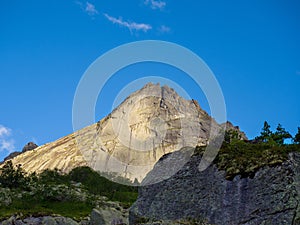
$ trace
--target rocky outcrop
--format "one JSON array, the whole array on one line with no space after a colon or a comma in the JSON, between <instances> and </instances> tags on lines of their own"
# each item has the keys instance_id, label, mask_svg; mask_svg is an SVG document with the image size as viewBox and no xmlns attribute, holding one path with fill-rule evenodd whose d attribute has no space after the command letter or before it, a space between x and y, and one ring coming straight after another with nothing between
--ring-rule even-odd
<instances>
[{"instance_id":1,"label":"rocky outcrop","mask_svg":"<svg viewBox=\"0 0 300 225\"><path fill-rule=\"evenodd\" d=\"M12 159L17 156L27 151L33 150L34 149L38 147L39 146L34 143L34 142L30 142L28 143L23 147L22 152L18 152L18 151L10 153L7 157L4 158L4 161Z\"/></svg>"},{"instance_id":2,"label":"rocky outcrop","mask_svg":"<svg viewBox=\"0 0 300 225\"><path fill-rule=\"evenodd\" d=\"M131 95L109 115L95 124L84 128L76 132L51 143L49 143L26 152L13 158L12 163L21 165L28 172L40 172L46 169L52 169L57 168L64 172L68 172L75 167L88 165L95 170L124 177L134 181L135 179L141 181L162 155L169 153L186 146L206 145L211 134L219 133L220 125L203 110L201 108L196 100L187 100L182 98L171 88L167 86L162 87L158 84L149 83L141 89Z\"/></svg>"},{"instance_id":3,"label":"rocky outcrop","mask_svg":"<svg viewBox=\"0 0 300 225\"><path fill-rule=\"evenodd\" d=\"M134 224L140 220L154 221L161 220L173 220L185 218L192 218L206 220L212 224L221 225L242 224L246 225L267 224L277 225L288 224L300 224L300 153L290 153L288 160L274 167L264 167L258 170L253 178L243 178L236 176L232 181L226 180L224 171L219 171L215 165L211 165L205 171L199 172L198 165L201 159L201 155L194 154L186 164L172 177L156 184L141 187L139 193L138 199L130 209L130 224ZM179 151L165 156L157 163L152 171L146 176L145 181L154 176L161 175L163 171L171 169L165 166L164 161L175 162L179 160L182 155Z\"/></svg>"},{"instance_id":4,"label":"rocky outcrop","mask_svg":"<svg viewBox=\"0 0 300 225\"><path fill-rule=\"evenodd\" d=\"M240 130L239 126L235 126L229 121L228 121L224 124L222 125L225 126L227 131L233 131L237 132L238 136L239 134L239 139L244 140L248 140L248 139L245 133Z\"/></svg>"},{"instance_id":5,"label":"rocky outcrop","mask_svg":"<svg viewBox=\"0 0 300 225\"><path fill-rule=\"evenodd\" d=\"M38 145L33 142L30 142L28 143L23 147L22 152L24 152L32 150L38 147Z\"/></svg>"}]
</instances>

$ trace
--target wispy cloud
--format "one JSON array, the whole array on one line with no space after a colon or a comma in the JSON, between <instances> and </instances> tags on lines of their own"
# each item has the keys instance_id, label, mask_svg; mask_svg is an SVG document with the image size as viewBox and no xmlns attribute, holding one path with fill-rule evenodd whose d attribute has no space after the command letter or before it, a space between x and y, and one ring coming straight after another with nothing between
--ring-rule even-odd
<instances>
[{"instance_id":1,"label":"wispy cloud","mask_svg":"<svg viewBox=\"0 0 300 225\"><path fill-rule=\"evenodd\" d=\"M83 2L77 1L75 3L80 6L81 9L88 14L88 15L93 16L100 13L98 11L95 6L96 5L91 4L93 3L87 2L85 4L81 3Z\"/></svg>"},{"instance_id":2,"label":"wispy cloud","mask_svg":"<svg viewBox=\"0 0 300 225\"><path fill-rule=\"evenodd\" d=\"M171 32L171 28L167 26L163 25L162 25L159 27L158 28L159 33L163 34L166 33L170 33Z\"/></svg>"},{"instance_id":3,"label":"wispy cloud","mask_svg":"<svg viewBox=\"0 0 300 225\"><path fill-rule=\"evenodd\" d=\"M98 12L93 4L92 4L88 2L86 2L86 5L85 10L88 14L92 16L93 15L98 14Z\"/></svg>"},{"instance_id":4,"label":"wispy cloud","mask_svg":"<svg viewBox=\"0 0 300 225\"><path fill-rule=\"evenodd\" d=\"M11 136L11 129L8 128L2 125L0 125L0 152L5 151L7 151L9 153L13 152L15 150L14 141L10 136Z\"/></svg>"},{"instance_id":5,"label":"wispy cloud","mask_svg":"<svg viewBox=\"0 0 300 225\"><path fill-rule=\"evenodd\" d=\"M161 9L165 8L166 4L166 2L158 0L145 0L144 3L145 5L149 5L152 9L158 9L163 10Z\"/></svg>"},{"instance_id":6,"label":"wispy cloud","mask_svg":"<svg viewBox=\"0 0 300 225\"><path fill-rule=\"evenodd\" d=\"M9 128L7 128L2 125L0 125L0 138L2 138L2 137L10 135L11 132Z\"/></svg>"},{"instance_id":7,"label":"wispy cloud","mask_svg":"<svg viewBox=\"0 0 300 225\"><path fill-rule=\"evenodd\" d=\"M148 24L142 23L131 22L125 21L120 17L118 18L113 17L107 14L104 14L104 15L108 20L114 24L117 24L123 27L124 27L128 28L131 32L134 31L142 31L147 32L147 31L152 29L152 26Z\"/></svg>"}]
</instances>

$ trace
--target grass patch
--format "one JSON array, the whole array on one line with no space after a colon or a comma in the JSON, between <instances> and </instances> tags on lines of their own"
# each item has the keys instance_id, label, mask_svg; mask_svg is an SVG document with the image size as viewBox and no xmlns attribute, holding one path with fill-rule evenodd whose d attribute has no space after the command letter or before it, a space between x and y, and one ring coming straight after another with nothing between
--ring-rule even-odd
<instances>
[{"instance_id":1,"label":"grass patch","mask_svg":"<svg viewBox=\"0 0 300 225\"><path fill-rule=\"evenodd\" d=\"M12 204L4 207L0 207L0 219L2 220L8 218L12 215L16 214L21 215L25 218L25 217L34 216L57 215L68 217L78 220L85 217L89 215L93 208L93 206L84 202L40 202L33 200L28 199L24 200L23 199L19 200L14 200Z\"/></svg>"}]
</instances>

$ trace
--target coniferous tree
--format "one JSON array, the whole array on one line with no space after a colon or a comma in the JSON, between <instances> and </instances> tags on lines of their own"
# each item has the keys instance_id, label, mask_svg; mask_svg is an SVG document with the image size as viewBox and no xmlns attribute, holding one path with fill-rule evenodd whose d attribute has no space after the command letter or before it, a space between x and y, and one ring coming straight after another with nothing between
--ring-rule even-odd
<instances>
[{"instance_id":1,"label":"coniferous tree","mask_svg":"<svg viewBox=\"0 0 300 225\"><path fill-rule=\"evenodd\" d=\"M260 136L256 137L255 139L260 142L266 142L264 143L271 142L273 141L272 138L273 133L272 132L270 129L270 126L267 121L265 121Z\"/></svg>"},{"instance_id":2,"label":"coniferous tree","mask_svg":"<svg viewBox=\"0 0 300 225\"><path fill-rule=\"evenodd\" d=\"M300 144L300 127L298 127L298 131L295 135L293 139L294 143L299 144Z\"/></svg>"},{"instance_id":3,"label":"coniferous tree","mask_svg":"<svg viewBox=\"0 0 300 225\"><path fill-rule=\"evenodd\" d=\"M276 131L272 136L272 138L277 144L282 145L284 144L284 140L290 138L292 138L291 134L283 128L281 124L278 124L277 129L276 127Z\"/></svg>"}]
</instances>

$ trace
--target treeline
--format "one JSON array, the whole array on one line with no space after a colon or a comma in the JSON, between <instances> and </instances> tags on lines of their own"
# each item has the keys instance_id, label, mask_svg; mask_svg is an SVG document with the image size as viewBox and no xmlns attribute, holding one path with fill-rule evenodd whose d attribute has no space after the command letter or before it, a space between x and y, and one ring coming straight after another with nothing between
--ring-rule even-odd
<instances>
[{"instance_id":1,"label":"treeline","mask_svg":"<svg viewBox=\"0 0 300 225\"><path fill-rule=\"evenodd\" d=\"M285 144L285 140L287 139L291 139L294 144L300 144L300 127L298 127L298 131L295 135L294 137L287 131L283 128L281 124L278 124L277 128L276 128L275 132L272 132L270 128L271 128L267 121L265 121L261 132L260 135L255 138L255 141L260 142L267 143L275 145L281 145Z\"/></svg>"},{"instance_id":2,"label":"treeline","mask_svg":"<svg viewBox=\"0 0 300 225\"><path fill-rule=\"evenodd\" d=\"M298 130L294 137L280 124L278 124L275 131L272 131L270 126L267 121L265 121L262 129L259 136L255 137L253 140L251 140L247 142L254 143L264 143L274 147L276 145L281 146L287 144L289 144L285 141L288 139L292 140L288 143L291 144L300 144L300 127L298 127ZM224 142L226 144L241 140L242 138L239 132L235 130L230 129L225 131Z\"/></svg>"}]
</instances>

